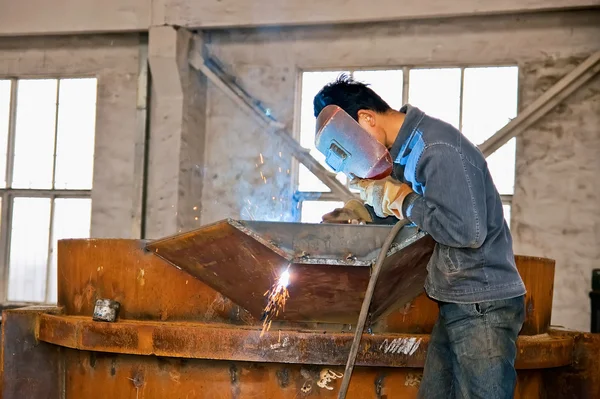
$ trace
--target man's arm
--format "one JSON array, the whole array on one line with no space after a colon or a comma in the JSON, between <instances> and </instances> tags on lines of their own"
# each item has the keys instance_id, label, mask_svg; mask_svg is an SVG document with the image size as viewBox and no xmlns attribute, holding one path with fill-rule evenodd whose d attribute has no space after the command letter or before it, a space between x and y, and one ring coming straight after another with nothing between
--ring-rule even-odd
<instances>
[{"instance_id":1,"label":"man's arm","mask_svg":"<svg viewBox=\"0 0 600 399\"><path fill-rule=\"evenodd\" d=\"M452 146L443 143L430 146L422 154L416 169L416 179L425 186L423 196L411 192L403 204L403 213L409 220L428 233L439 243L452 247L464 247L477 248L481 246L487 237L487 222L485 180L484 172L469 162Z\"/></svg>"}]
</instances>

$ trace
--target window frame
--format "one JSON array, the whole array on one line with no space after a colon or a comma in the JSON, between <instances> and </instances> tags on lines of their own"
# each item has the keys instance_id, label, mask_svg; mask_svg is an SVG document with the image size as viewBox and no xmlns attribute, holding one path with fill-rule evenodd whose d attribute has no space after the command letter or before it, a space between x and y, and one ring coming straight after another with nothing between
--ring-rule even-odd
<instances>
[{"instance_id":1,"label":"window frame","mask_svg":"<svg viewBox=\"0 0 600 399\"><path fill-rule=\"evenodd\" d=\"M58 137L58 121L60 83L62 79L95 78L98 85L98 77L89 75L67 76L40 76L0 77L0 79L10 81L9 116L6 156L5 187L0 189L1 204L0 209L0 277L3 281L0 285L0 305L31 304L49 304L49 286L50 280L49 273L51 269L52 261L55 200L59 198L72 198L91 199L92 189L54 189L55 185ZM57 79L54 133L52 188L43 189L12 188L13 181L16 134L16 124L19 81L27 79ZM48 249L48 255L46 263L46 281L45 298L43 302L21 302L8 300L11 238L13 209L14 198L50 198L50 213Z\"/></svg>"},{"instance_id":2,"label":"window frame","mask_svg":"<svg viewBox=\"0 0 600 399\"><path fill-rule=\"evenodd\" d=\"M463 125L463 108L464 86L465 69L470 68L501 67L517 67L517 94L516 92L517 116L518 116L520 97L520 69L518 65L514 63L499 63L497 64L474 64L462 65L450 64L389 66L365 67L308 68L298 69L298 73L294 119L294 136L300 143L301 135L301 113L303 76L305 72L347 71L352 78L355 72L359 71L396 70L402 70L403 74L402 91L402 104L407 104L410 85L410 70L417 69L435 69L460 68L460 75L459 130L462 132ZM299 184L299 162L294 159L292 164L293 178L292 183L294 188L293 201L294 214L296 218L296 222L301 222L302 218L302 202L307 201L340 201L332 192L316 192L302 191L298 190ZM500 194L502 205L509 205L512 211L514 194ZM509 227L511 227L512 215L511 211L511 220L508 220ZM518 155L518 140L515 150Z\"/></svg>"}]
</instances>

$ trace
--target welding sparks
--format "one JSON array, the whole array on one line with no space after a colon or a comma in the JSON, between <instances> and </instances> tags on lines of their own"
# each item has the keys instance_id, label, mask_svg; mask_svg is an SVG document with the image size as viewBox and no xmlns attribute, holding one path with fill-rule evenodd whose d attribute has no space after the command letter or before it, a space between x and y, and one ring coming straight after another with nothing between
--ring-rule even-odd
<instances>
[{"instance_id":1,"label":"welding sparks","mask_svg":"<svg viewBox=\"0 0 600 399\"><path fill-rule=\"evenodd\" d=\"M264 161L262 153L259 154L260 158L260 163L263 164L264 164Z\"/></svg>"},{"instance_id":2,"label":"welding sparks","mask_svg":"<svg viewBox=\"0 0 600 399\"><path fill-rule=\"evenodd\" d=\"M290 297L287 288L290 279L289 266L288 267L280 276L278 280L271 289L265 292L264 296L267 296L268 302L263 313L263 327L260 336L262 337L270 328L274 317L278 316L279 312L284 312L286 300Z\"/></svg>"}]
</instances>

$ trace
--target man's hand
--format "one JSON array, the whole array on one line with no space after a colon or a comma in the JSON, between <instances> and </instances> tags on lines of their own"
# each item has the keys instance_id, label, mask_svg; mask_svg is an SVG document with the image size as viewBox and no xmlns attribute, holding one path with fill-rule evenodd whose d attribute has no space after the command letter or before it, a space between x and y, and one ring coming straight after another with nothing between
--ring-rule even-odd
<instances>
[{"instance_id":1,"label":"man's hand","mask_svg":"<svg viewBox=\"0 0 600 399\"><path fill-rule=\"evenodd\" d=\"M360 201L353 199L346 203L343 208L338 208L333 211L322 216L323 223L352 224L359 224L373 221L368 211Z\"/></svg>"},{"instance_id":2,"label":"man's hand","mask_svg":"<svg viewBox=\"0 0 600 399\"><path fill-rule=\"evenodd\" d=\"M414 191L407 184L399 182L389 177L381 180L353 179L350 183L350 188L356 189L360 190L360 195L362 200L369 205L373 207L376 215L383 218L389 216L395 216L401 220L405 218L402 211L402 205L406 197Z\"/></svg>"}]
</instances>

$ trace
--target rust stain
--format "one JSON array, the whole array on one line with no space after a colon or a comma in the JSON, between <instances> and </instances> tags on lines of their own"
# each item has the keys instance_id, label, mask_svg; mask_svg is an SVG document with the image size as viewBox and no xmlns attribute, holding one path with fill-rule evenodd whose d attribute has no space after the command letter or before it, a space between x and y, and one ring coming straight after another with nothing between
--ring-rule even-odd
<instances>
[{"instance_id":1,"label":"rust stain","mask_svg":"<svg viewBox=\"0 0 600 399\"><path fill-rule=\"evenodd\" d=\"M180 383L180 379L181 375L179 372L175 371L171 371L170 370L169 375L172 381L178 384Z\"/></svg>"},{"instance_id":2,"label":"rust stain","mask_svg":"<svg viewBox=\"0 0 600 399\"><path fill-rule=\"evenodd\" d=\"M405 382L405 386L415 387L417 388L420 386L423 374L421 373L409 373L406 375Z\"/></svg>"},{"instance_id":3,"label":"rust stain","mask_svg":"<svg viewBox=\"0 0 600 399\"><path fill-rule=\"evenodd\" d=\"M75 308L77 312L80 312L82 308L83 304L83 296L80 294L75 294L73 301L74 308Z\"/></svg>"},{"instance_id":4,"label":"rust stain","mask_svg":"<svg viewBox=\"0 0 600 399\"><path fill-rule=\"evenodd\" d=\"M145 280L144 276L145 274L145 270L142 268L140 268L138 274L138 276L137 280L140 286L144 286L145 284Z\"/></svg>"},{"instance_id":5,"label":"rust stain","mask_svg":"<svg viewBox=\"0 0 600 399\"><path fill-rule=\"evenodd\" d=\"M94 297L96 290L95 286L91 282L87 284L84 291L84 297L88 304L91 303Z\"/></svg>"}]
</instances>

